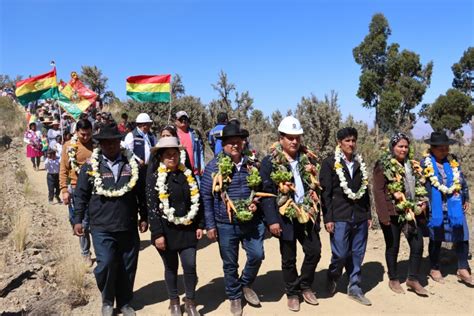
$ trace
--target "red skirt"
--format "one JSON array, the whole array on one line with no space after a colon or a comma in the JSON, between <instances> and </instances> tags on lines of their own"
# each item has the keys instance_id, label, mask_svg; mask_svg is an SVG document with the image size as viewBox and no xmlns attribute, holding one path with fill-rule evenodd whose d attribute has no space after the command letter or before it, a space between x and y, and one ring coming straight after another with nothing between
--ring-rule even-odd
<instances>
[{"instance_id":1,"label":"red skirt","mask_svg":"<svg viewBox=\"0 0 474 316\"><path fill-rule=\"evenodd\" d=\"M31 145L27 145L27 149L26 152L27 158L40 157L42 156L42 151L38 149Z\"/></svg>"}]
</instances>

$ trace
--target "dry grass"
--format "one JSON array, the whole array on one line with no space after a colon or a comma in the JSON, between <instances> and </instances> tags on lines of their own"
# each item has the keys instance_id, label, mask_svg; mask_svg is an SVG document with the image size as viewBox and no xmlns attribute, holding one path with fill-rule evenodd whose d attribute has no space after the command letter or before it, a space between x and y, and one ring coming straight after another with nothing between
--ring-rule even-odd
<instances>
[{"instance_id":1,"label":"dry grass","mask_svg":"<svg viewBox=\"0 0 474 316\"><path fill-rule=\"evenodd\" d=\"M89 269L79 252L77 245L74 246L69 243L62 263L62 267L64 279L64 282L67 286L69 290L69 295L70 305L74 307L87 304L88 300L87 287L87 274Z\"/></svg>"},{"instance_id":2,"label":"dry grass","mask_svg":"<svg viewBox=\"0 0 474 316\"><path fill-rule=\"evenodd\" d=\"M0 137L2 134L6 134L10 136L21 136L24 131L25 125L25 116L26 112L16 104L12 102L10 98L6 97L0 97Z\"/></svg>"},{"instance_id":3,"label":"dry grass","mask_svg":"<svg viewBox=\"0 0 474 316\"><path fill-rule=\"evenodd\" d=\"M28 233L30 224L30 219L27 213L23 211L20 211L13 216L12 227L12 238L15 251L21 252L25 250L28 237Z\"/></svg>"}]
</instances>

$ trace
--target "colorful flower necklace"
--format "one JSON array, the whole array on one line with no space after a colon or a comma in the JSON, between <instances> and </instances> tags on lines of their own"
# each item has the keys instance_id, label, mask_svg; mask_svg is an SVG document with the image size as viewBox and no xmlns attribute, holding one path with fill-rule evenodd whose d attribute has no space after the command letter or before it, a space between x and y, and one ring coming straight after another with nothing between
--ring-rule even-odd
<instances>
[{"instance_id":1,"label":"colorful flower necklace","mask_svg":"<svg viewBox=\"0 0 474 316\"><path fill-rule=\"evenodd\" d=\"M343 153L338 145L335 150L335 154L334 157L335 161L334 168L338 177L340 182L340 186L343 190L347 197L353 200L357 200L361 198L365 195L368 185L368 174L365 162L363 160L360 154L357 154L354 159L355 161L359 162L362 175L362 184L358 191L354 193L348 186L348 183L345 177L343 167L343 163L342 161L343 157Z\"/></svg>"},{"instance_id":2,"label":"colorful flower necklace","mask_svg":"<svg viewBox=\"0 0 474 316\"><path fill-rule=\"evenodd\" d=\"M162 162L157 169L158 176L155 188L158 193L160 201L160 209L163 213L163 217L167 219L170 222L176 225L190 225L198 213L200 202L199 204L200 195L196 180L193 176L191 170L185 167L183 163L179 163L178 169L184 173L189 187L191 199L191 204L190 211L185 216L179 217L175 216L176 209L170 206L168 188L166 182L168 175L171 170L167 168ZM181 151L181 159L182 155L183 151Z\"/></svg>"},{"instance_id":3,"label":"colorful flower necklace","mask_svg":"<svg viewBox=\"0 0 474 316\"><path fill-rule=\"evenodd\" d=\"M405 168L397 159L393 158L391 153L387 150L380 159L384 171L384 175L388 182L387 188L391 195L394 202L396 211L399 215L399 222L406 221L415 221L415 215L419 215L423 212L419 204L421 202L426 202L428 193L424 185L426 181L425 177L423 176L422 169L418 161L410 159L408 161L415 177L415 195L414 199L407 199L405 195L405 182L404 180L406 175Z\"/></svg>"},{"instance_id":4,"label":"colorful flower necklace","mask_svg":"<svg viewBox=\"0 0 474 316\"><path fill-rule=\"evenodd\" d=\"M431 185L438 189L442 193L446 195L453 194L453 193L461 191L460 175L459 164L451 155L448 156L448 160L450 165L452 169L453 177L453 183L449 188L445 185L440 183L438 178L435 174L434 168L432 162L431 156L429 152L425 152L424 157L424 173L426 177L430 180Z\"/></svg>"},{"instance_id":5,"label":"colorful flower necklace","mask_svg":"<svg viewBox=\"0 0 474 316\"><path fill-rule=\"evenodd\" d=\"M79 174L80 168L78 164L77 165L76 153L77 155L78 146L77 144L78 138L77 134L74 134L71 139L70 142L67 152L69 158L69 162L72 170L74 170L76 174Z\"/></svg>"},{"instance_id":6,"label":"colorful flower necklace","mask_svg":"<svg viewBox=\"0 0 474 316\"><path fill-rule=\"evenodd\" d=\"M289 218L290 220L297 219L299 223L305 224L310 220L315 221L320 208L319 198L321 189L318 179L318 174L321 167L315 161L317 157L315 153L303 146L301 146L299 154L299 171L303 182L307 184L310 189L315 192L315 199L311 198L308 193L304 198L302 203L298 205L290 195L291 192L296 190L295 184L291 182L293 176L288 159L284 152L280 143L276 142L271 146L270 151L272 158L273 171L270 176L277 186L278 194L277 202L280 214Z\"/></svg>"},{"instance_id":7,"label":"colorful flower necklace","mask_svg":"<svg viewBox=\"0 0 474 316\"><path fill-rule=\"evenodd\" d=\"M108 197L119 197L130 191L135 186L139 176L138 164L134 158L134 154L130 150L126 148L122 148L122 154L126 157L131 168L131 177L128 183L121 188L117 190L110 190L104 189L103 185L103 181L100 174L99 169L99 156L101 152L100 148L97 148L93 151L90 162L92 166L92 171L88 172L94 179L93 181L96 193L96 194L101 195Z\"/></svg>"}]
</instances>

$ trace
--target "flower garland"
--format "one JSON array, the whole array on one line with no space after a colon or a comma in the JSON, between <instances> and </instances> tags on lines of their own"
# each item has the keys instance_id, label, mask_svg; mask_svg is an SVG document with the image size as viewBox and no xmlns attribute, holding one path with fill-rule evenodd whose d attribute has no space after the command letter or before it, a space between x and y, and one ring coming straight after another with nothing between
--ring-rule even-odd
<instances>
[{"instance_id":1,"label":"flower garland","mask_svg":"<svg viewBox=\"0 0 474 316\"><path fill-rule=\"evenodd\" d=\"M453 172L453 183L449 188L445 185L440 183L438 178L435 174L434 169L432 162L430 153L428 151L424 153L424 173L426 177L430 180L431 185L438 189L442 194L447 195L452 194L456 192L460 192L462 187L460 180L460 176L459 163L450 155L448 156L448 160Z\"/></svg>"},{"instance_id":2,"label":"flower garland","mask_svg":"<svg viewBox=\"0 0 474 316\"><path fill-rule=\"evenodd\" d=\"M232 222L233 212L236 218L239 222L245 222L249 221L253 218L253 214L257 209L257 204L260 197L269 197L274 195L256 191L262 182L258 169L254 164L254 160L249 160L247 167L249 174L246 179L248 187L251 189L251 193L248 199L240 199L233 202L227 193L227 189L232 180L231 178L233 166L233 163L230 157L222 153L217 156L217 164L218 168L217 172L212 175L213 179L212 190L213 193L221 193L221 197L225 204L229 221Z\"/></svg>"},{"instance_id":3,"label":"flower garland","mask_svg":"<svg viewBox=\"0 0 474 316\"><path fill-rule=\"evenodd\" d=\"M277 201L280 214L289 218L290 220L297 219L299 223L305 224L310 220L315 221L320 209L319 197L321 188L318 179L318 174L321 167L314 161L318 156L304 146L301 146L299 154L299 171L303 182L307 184L310 189L313 193L307 194L304 198L302 203L298 205L290 195L290 193L296 191L295 184L291 182L293 176L288 159L282 148L281 144L277 142L271 146L270 151L272 158L273 171L270 176L277 186L278 194Z\"/></svg>"},{"instance_id":4,"label":"flower garland","mask_svg":"<svg viewBox=\"0 0 474 316\"><path fill-rule=\"evenodd\" d=\"M98 147L93 151L90 162L92 167L92 170L88 172L94 179L93 180L94 185L96 194L101 195L108 197L118 197L122 196L129 191L135 186L139 176L138 164L134 158L134 154L128 149L122 147L122 155L125 155L128 161L131 168L131 177L128 183L121 188L117 190L110 190L104 189L102 180L101 175L99 171L99 155L101 151Z\"/></svg>"},{"instance_id":5,"label":"flower garland","mask_svg":"<svg viewBox=\"0 0 474 316\"><path fill-rule=\"evenodd\" d=\"M67 152L69 158L69 162L72 170L73 170L78 174L80 170L80 167L78 166L76 157L78 146L77 144L78 138L77 134L74 134L71 139L70 142Z\"/></svg>"},{"instance_id":6,"label":"flower garland","mask_svg":"<svg viewBox=\"0 0 474 316\"><path fill-rule=\"evenodd\" d=\"M157 169L158 176L155 188L158 193L160 201L160 209L163 213L163 217L167 219L170 222L176 225L190 225L198 213L200 202L199 204L200 195L196 180L194 178L190 169L186 168L183 163L179 163L178 169L184 173L189 187L191 199L191 204L190 211L185 216L179 217L175 216L176 210L172 207L170 207L169 200L169 194L167 191L168 187L166 183L166 180L170 171L162 162ZM181 159L184 153L181 150ZM184 161L184 159L180 161Z\"/></svg>"},{"instance_id":7,"label":"flower garland","mask_svg":"<svg viewBox=\"0 0 474 316\"><path fill-rule=\"evenodd\" d=\"M426 181L425 177L423 176L422 169L418 161L410 159L408 161L415 177L415 197L411 200L406 198L405 193L405 184L404 179L406 175L404 166L397 159L393 158L391 153L387 150L380 160L384 171L384 175L388 181L387 188L393 199L397 213L399 214L399 222L406 221L415 221L415 215L419 215L423 212L419 203L426 202L428 193L424 185Z\"/></svg>"},{"instance_id":8,"label":"flower garland","mask_svg":"<svg viewBox=\"0 0 474 316\"><path fill-rule=\"evenodd\" d=\"M359 162L362 175L362 184L358 191L354 193L348 186L348 183L346 179L344 174L342 161L343 157L343 153L338 145L335 150L335 154L334 156L335 162L334 166L336 173L339 177L340 185L347 197L353 200L357 200L361 198L365 195L368 185L368 174L365 162L363 160L360 154L356 155L354 160Z\"/></svg>"}]
</instances>

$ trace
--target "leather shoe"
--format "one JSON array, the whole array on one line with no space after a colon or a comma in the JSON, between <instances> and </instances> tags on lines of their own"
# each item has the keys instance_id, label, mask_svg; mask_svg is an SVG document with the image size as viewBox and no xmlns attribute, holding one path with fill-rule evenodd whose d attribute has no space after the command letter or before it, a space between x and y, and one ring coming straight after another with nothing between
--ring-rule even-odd
<instances>
[{"instance_id":1,"label":"leather shoe","mask_svg":"<svg viewBox=\"0 0 474 316\"><path fill-rule=\"evenodd\" d=\"M406 282L406 286L412 291L413 291L418 295L426 297L429 296L429 292L416 280L412 280L408 279Z\"/></svg>"},{"instance_id":2,"label":"leather shoe","mask_svg":"<svg viewBox=\"0 0 474 316\"><path fill-rule=\"evenodd\" d=\"M349 293L348 296L353 300L363 305L367 306L371 306L372 304L364 295L363 293Z\"/></svg>"},{"instance_id":3,"label":"leather shoe","mask_svg":"<svg viewBox=\"0 0 474 316\"><path fill-rule=\"evenodd\" d=\"M242 310L241 299L237 299L233 300L230 300L230 311L233 316L238 316L242 315Z\"/></svg>"},{"instance_id":4,"label":"leather shoe","mask_svg":"<svg viewBox=\"0 0 474 316\"><path fill-rule=\"evenodd\" d=\"M467 269L458 269L457 273L458 281L463 283L469 286L469 287L473 287L474 286L474 282L472 278L472 277Z\"/></svg>"},{"instance_id":5,"label":"leather shoe","mask_svg":"<svg viewBox=\"0 0 474 316\"><path fill-rule=\"evenodd\" d=\"M169 307L170 311L170 315L173 316L182 316L181 308L180 303L179 297L176 299L171 299L170 301L170 305Z\"/></svg>"},{"instance_id":6,"label":"leather shoe","mask_svg":"<svg viewBox=\"0 0 474 316\"><path fill-rule=\"evenodd\" d=\"M287 304L290 311L298 312L300 309L300 304L299 297L297 296L289 296L288 298L288 302Z\"/></svg>"},{"instance_id":7,"label":"leather shoe","mask_svg":"<svg viewBox=\"0 0 474 316\"><path fill-rule=\"evenodd\" d=\"M258 296L255 292L254 290L249 287L243 287L242 290L245 298L248 303L252 305L256 306L260 305L260 301Z\"/></svg>"},{"instance_id":8,"label":"leather shoe","mask_svg":"<svg viewBox=\"0 0 474 316\"><path fill-rule=\"evenodd\" d=\"M102 305L102 310L101 308L102 316L112 316L113 314L114 309L113 306L107 304L103 304L105 305Z\"/></svg>"},{"instance_id":9,"label":"leather shoe","mask_svg":"<svg viewBox=\"0 0 474 316\"><path fill-rule=\"evenodd\" d=\"M318 305L319 303L316 296L315 295L312 291L311 289L307 289L302 292L302 295L305 302L311 305Z\"/></svg>"},{"instance_id":10,"label":"leather shoe","mask_svg":"<svg viewBox=\"0 0 474 316\"><path fill-rule=\"evenodd\" d=\"M185 311L188 316L198 316L200 315L196 308L196 303L194 300L186 298L184 298L185 307Z\"/></svg>"},{"instance_id":11,"label":"leather shoe","mask_svg":"<svg viewBox=\"0 0 474 316\"><path fill-rule=\"evenodd\" d=\"M399 280L389 280L389 288L394 292L398 294L405 294L405 292L401 285L400 284Z\"/></svg>"},{"instance_id":12,"label":"leather shoe","mask_svg":"<svg viewBox=\"0 0 474 316\"><path fill-rule=\"evenodd\" d=\"M135 311L130 305L126 304L120 308L120 310L124 316L134 316L136 315Z\"/></svg>"},{"instance_id":13,"label":"leather shoe","mask_svg":"<svg viewBox=\"0 0 474 316\"><path fill-rule=\"evenodd\" d=\"M444 280L444 279L440 271L432 269L431 271L430 269L430 274L429 274L432 279L436 282L443 284L445 283Z\"/></svg>"}]
</instances>

